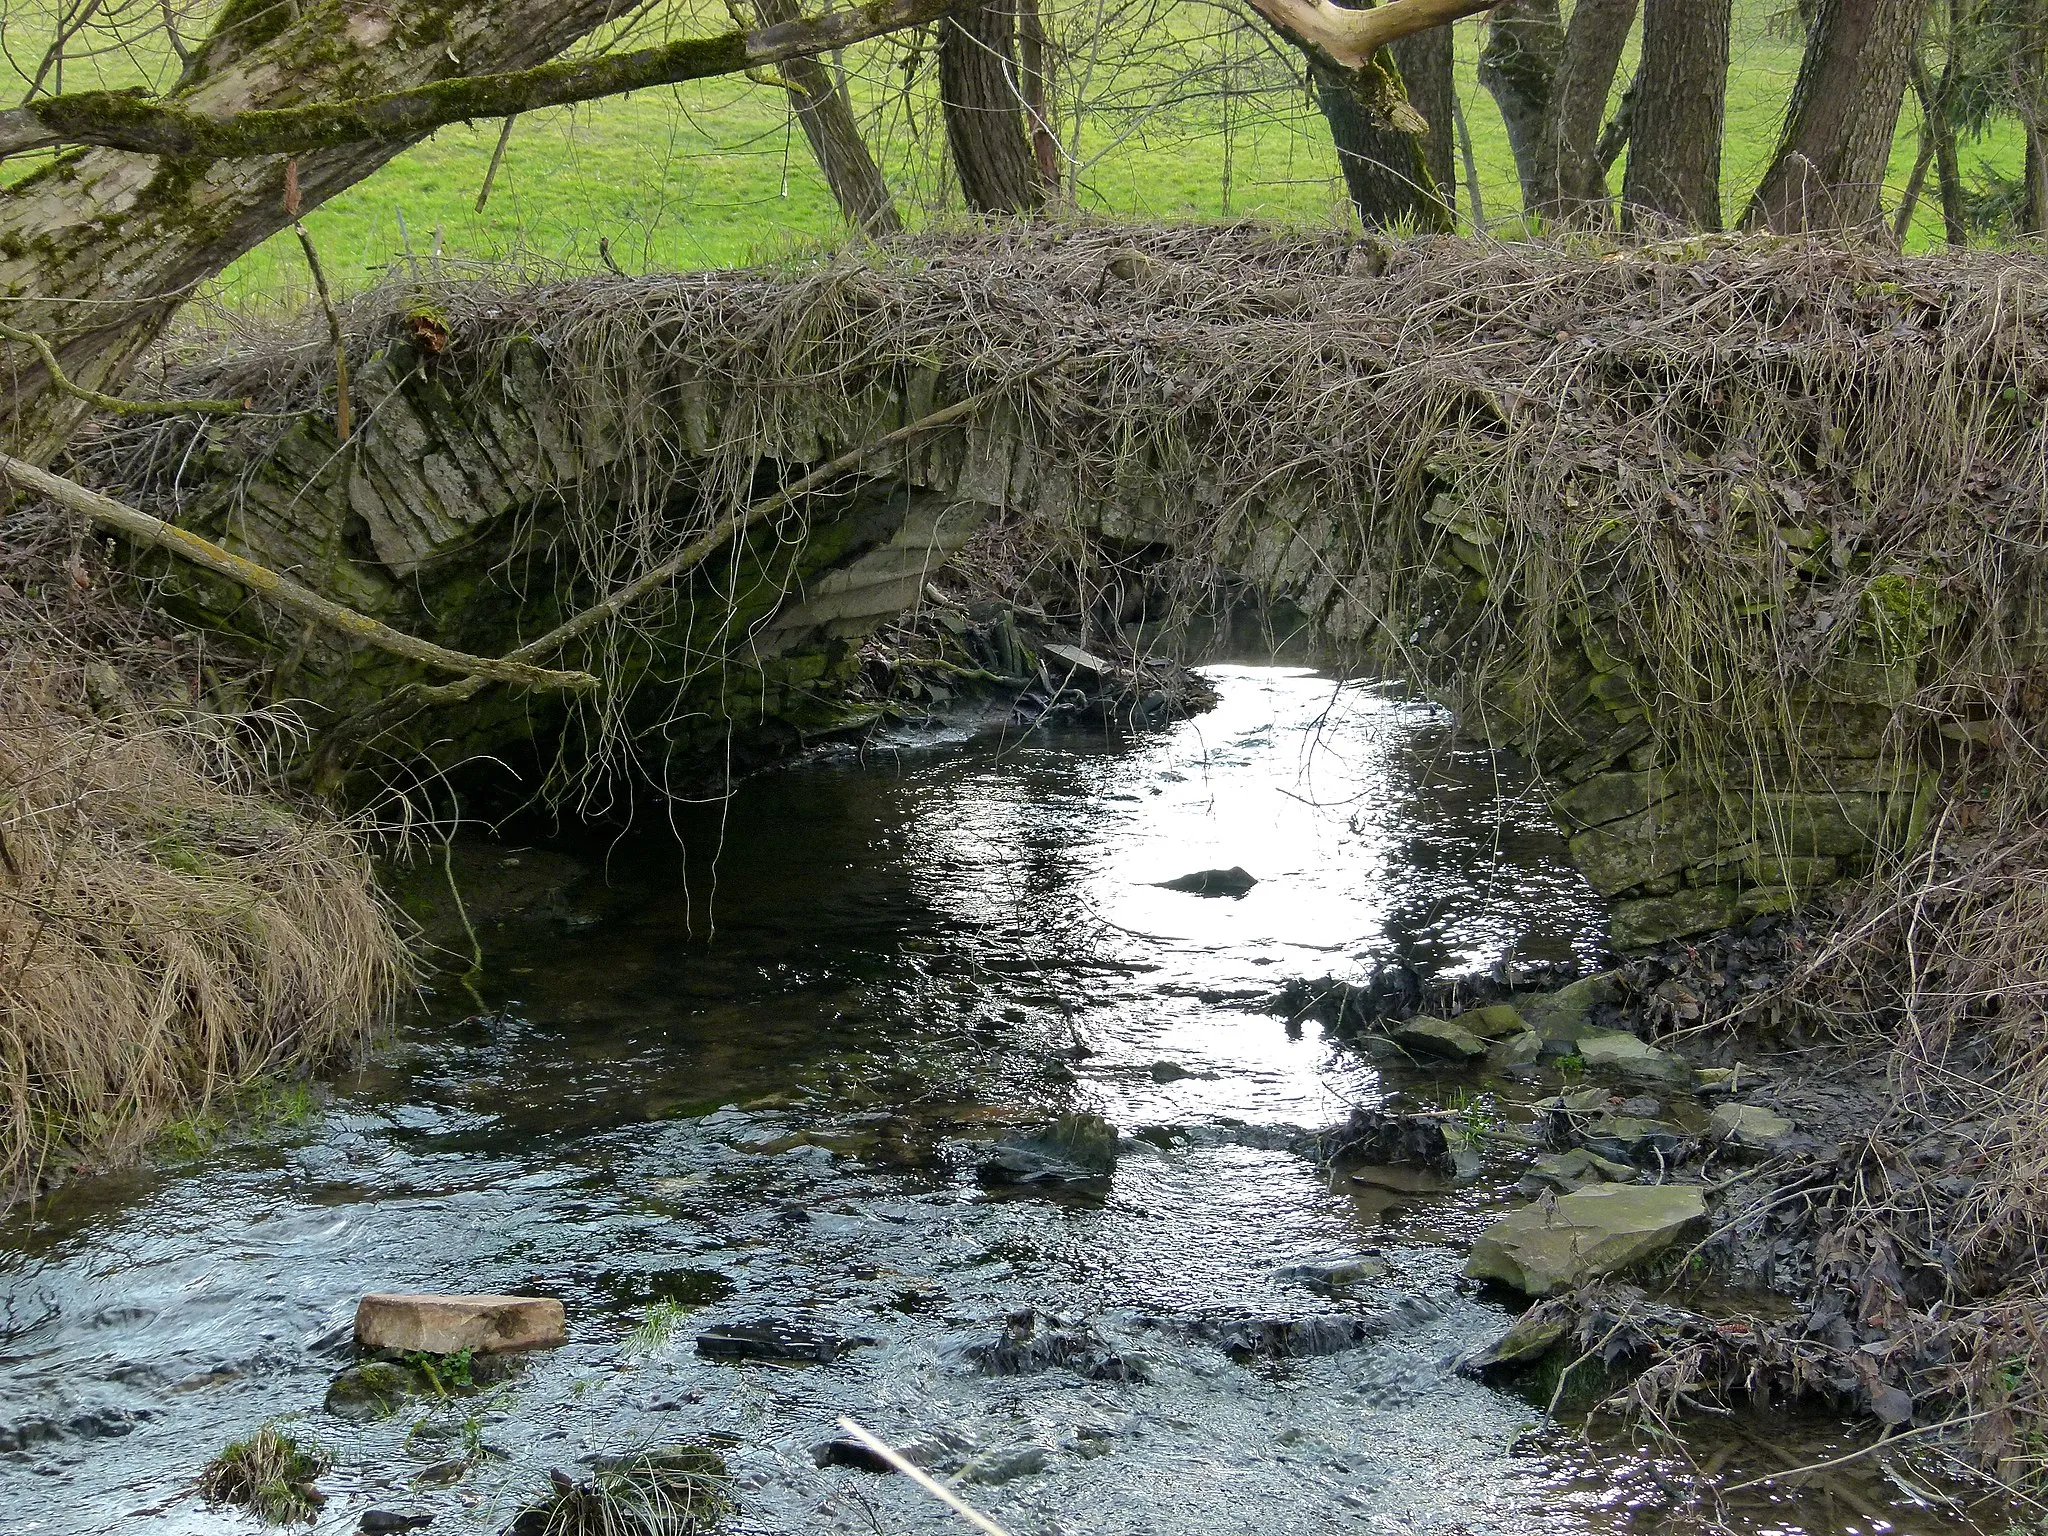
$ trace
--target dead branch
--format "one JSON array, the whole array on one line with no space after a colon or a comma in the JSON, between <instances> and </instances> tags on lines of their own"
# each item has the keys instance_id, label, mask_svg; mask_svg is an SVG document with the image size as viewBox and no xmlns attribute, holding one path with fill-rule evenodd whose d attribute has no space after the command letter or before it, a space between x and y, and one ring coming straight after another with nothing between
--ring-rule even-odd
<instances>
[{"instance_id":1,"label":"dead branch","mask_svg":"<svg viewBox=\"0 0 2048 1536\"><path fill-rule=\"evenodd\" d=\"M516 683L530 687L583 691L598 688L598 679L585 672L540 669L512 659L496 659L462 653L401 632L316 593L285 576L247 560L203 538L10 455L0 454L0 474L22 490L43 496L95 522L172 553L232 581L284 609L316 621L344 635L403 658L473 678Z\"/></svg>"},{"instance_id":2,"label":"dead branch","mask_svg":"<svg viewBox=\"0 0 2048 1536\"><path fill-rule=\"evenodd\" d=\"M41 335L0 322L0 337L31 346L36 350L49 374L52 386L61 392L113 413L130 416L188 413L207 414L239 414L251 409L251 400L200 399L165 401L130 400L107 394L76 383L64 373L48 340Z\"/></svg>"},{"instance_id":3,"label":"dead branch","mask_svg":"<svg viewBox=\"0 0 2048 1536\"><path fill-rule=\"evenodd\" d=\"M1318 50L1345 71L1364 70L1379 50L1401 38L1493 8L1500 0L1395 0L1372 9L1350 9L1331 4L1329 0L1251 0L1255 7L1274 27L1299 44Z\"/></svg>"}]
</instances>

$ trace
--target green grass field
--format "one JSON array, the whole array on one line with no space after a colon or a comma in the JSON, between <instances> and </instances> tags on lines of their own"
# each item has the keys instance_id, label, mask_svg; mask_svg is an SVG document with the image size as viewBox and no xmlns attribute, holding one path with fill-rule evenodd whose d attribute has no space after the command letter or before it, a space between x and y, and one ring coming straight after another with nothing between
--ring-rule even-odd
<instances>
[{"instance_id":1,"label":"green grass field","mask_svg":"<svg viewBox=\"0 0 2048 1536\"><path fill-rule=\"evenodd\" d=\"M730 77L520 119L483 214L473 207L501 127L496 121L445 129L307 219L334 277L350 288L372 283L395 262L524 262L542 269L591 270L603 237L626 269L729 266L774 258L843 238L839 217L781 92L772 84ZM1240 80L1261 69L1258 42L1205 0L1184 0L1159 46L1094 73L1105 108L1082 117L1074 203L1088 213L1150 219L1245 217L1320 224L1349 217L1326 130L1314 108L1264 64L1265 89L1223 102L1213 88L1174 104L1176 72L1229 59ZM884 39L849 51L842 63L869 138L912 225L955 211L937 128L931 60L905 85L899 43ZM1739 0L1724 160L1726 212L1736 219L1772 149L1798 63L1802 40L1772 22L1783 0ZM1471 22L1459 24L1459 86L1489 225L1510 225L1519 208L1511 158L1497 108L1473 78L1481 31ZM228 304L297 305L309 291L302 255L288 235L249 254L218 285ZM2016 175L2023 151L2017 126L2009 123L1964 150L1966 178L1987 166ZM1908 176L1917 142L1918 114L1909 97L1892 158L1893 200ZM688 0L667 24L703 34L730 26L722 6ZM67 84L128 83L138 71L133 50L86 79L81 65ZM1908 242L1920 247L1939 239L1938 207L1930 185ZM1051 10L1056 39L1085 14ZM8 49L18 59L33 51L15 37Z\"/></svg>"}]
</instances>

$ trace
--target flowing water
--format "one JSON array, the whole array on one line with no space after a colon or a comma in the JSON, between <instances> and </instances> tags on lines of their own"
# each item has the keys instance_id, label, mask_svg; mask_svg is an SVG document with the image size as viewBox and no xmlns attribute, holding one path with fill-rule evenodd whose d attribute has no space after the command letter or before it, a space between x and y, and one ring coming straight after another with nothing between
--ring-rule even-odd
<instances>
[{"instance_id":1,"label":"flowing water","mask_svg":"<svg viewBox=\"0 0 2048 1536\"><path fill-rule=\"evenodd\" d=\"M1596 964L1602 915L1536 803L1492 756L1455 746L1436 711L1294 668L1226 667L1215 711L1136 741L1057 733L920 739L819 756L748 782L728 803L677 810L667 826L578 850L472 842L453 864L485 956L481 1002L443 984L375 1061L290 1126L130 1174L79 1182L39 1210L0 1222L0 1530L216 1532L255 1524L197 1500L192 1476L222 1444L276 1418L333 1454L320 1530L350 1531L366 1506L433 1514L433 1532L497 1531L547 1479L643 1444L715 1443L737 1476L742 1531L936 1532L957 1527L904 1478L818 1462L841 1413L921 1452L1015 1534L1696 1529L1656 1458L1529 1435L1542 1404L1456 1375L1453 1361L1506 1326L1508 1307L1458 1277L1471 1234L1513 1200L1507 1168L1454 1192L1404 1194L1335 1180L1290 1146L1291 1128L1324 1126L1395 1087L1447 1096L1459 1085L1399 1082L1269 1005L1288 979L1363 975L1390 958L1443 973L1519 958ZM494 1390L354 1424L323 1412L358 1295L371 1290L516 1291L561 1297L571 1337ZM1105 1114L1127 1138L1106 1200L1058 1200L985 1191L974 1170L989 1140L1072 1107ZM1720 1510L1733 1531L1946 1530L1951 1525L1867 1458L1795 1496L1757 1489ZM1133 1366L1100 1380L1068 1367L992 1377L972 1360L1011 1315L1032 1310ZM860 1343L827 1365L721 1364L693 1347L705 1328L770 1316ZM1373 1320L1355 1348L1278 1360L1218 1346L1236 1324L1349 1313ZM1305 1290L1288 1268L1377 1254L1386 1271L1345 1302ZM1260 880L1237 900L1173 892L1157 882L1235 864ZM1713 1450L1724 1483L1765 1469L1772 1430ZM1856 1443L1828 1422L1803 1422L1790 1442L1814 1459Z\"/></svg>"}]
</instances>

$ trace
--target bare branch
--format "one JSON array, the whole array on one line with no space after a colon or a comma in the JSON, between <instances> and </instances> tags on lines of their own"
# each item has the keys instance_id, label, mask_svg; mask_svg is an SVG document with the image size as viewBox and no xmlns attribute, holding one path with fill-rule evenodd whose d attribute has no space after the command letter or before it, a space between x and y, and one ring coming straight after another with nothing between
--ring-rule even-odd
<instances>
[{"instance_id":1,"label":"bare branch","mask_svg":"<svg viewBox=\"0 0 2048 1536\"><path fill-rule=\"evenodd\" d=\"M429 666L470 676L539 687L580 691L598 688L598 679L586 672L553 670L455 651L397 630L316 593L289 578L228 551L198 535L21 460L0 453L0 474L22 491L42 495L104 527L115 529L234 581L262 599L384 651Z\"/></svg>"},{"instance_id":2,"label":"bare branch","mask_svg":"<svg viewBox=\"0 0 2048 1536\"><path fill-rule=\"evenodd\" d=\"M731 74L823 52L939 18L948 0L875 0L858 10L832 11L820 17L582 60L560 61L521 71L450 79L380 95L215 117L153 99L143 91L92 91L45 98L0 112L0 157L60 144L90 145L200 160L302 153L366 142L410 142L447 123L494 118L624 94L633 90ZM1390 10L1421 4L1442 6L1452 0L1397 0Z\"/></svg>"},{"instance_id":3,"label":"bare branch","mask_svg":"<svg viewBox=\"0 0 2048 1536\"><path fill-rule=\"evenodd\" d=\"M107 394L76 383L64 373L48 340L41 335L0 321L0 338L31 346L36 350L50 376L51 385L62 393L82 400L100 409L123 415L150 415L187 413L210 414L239 414L251 408L251 400L216 400L202 399L159 401L131 400Z\"/></svg>"}]
</instances>

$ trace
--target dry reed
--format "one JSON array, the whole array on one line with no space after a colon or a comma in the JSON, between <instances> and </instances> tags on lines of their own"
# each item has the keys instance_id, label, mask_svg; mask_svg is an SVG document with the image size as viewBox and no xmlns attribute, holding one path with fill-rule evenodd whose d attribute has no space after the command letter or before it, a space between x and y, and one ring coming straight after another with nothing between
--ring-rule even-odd
<instances>
[{"instance_id":1,"label":"dry reed","mask_svg":"<svg viewBox=\"0 0 2048 1536\"><path fill-rule=\"evenodd\" d=\"M250 718L204 705L205 665L162 645L99 596L90 545L70 546L60 527L15 512L0 537L9 555L0 570L0 1200L31 1191L76 1161L128 1152L169 1119L195 1111L258 1075L333 1061L389 1013L404 975L403 947L373 879L357 827L264 796L250 754Z\"/></svg>"}]
</instances>

